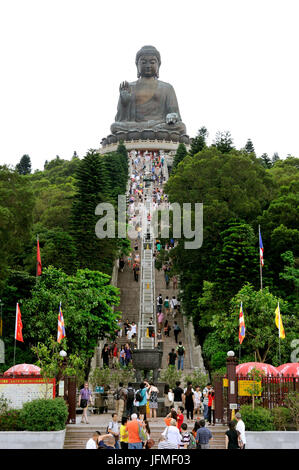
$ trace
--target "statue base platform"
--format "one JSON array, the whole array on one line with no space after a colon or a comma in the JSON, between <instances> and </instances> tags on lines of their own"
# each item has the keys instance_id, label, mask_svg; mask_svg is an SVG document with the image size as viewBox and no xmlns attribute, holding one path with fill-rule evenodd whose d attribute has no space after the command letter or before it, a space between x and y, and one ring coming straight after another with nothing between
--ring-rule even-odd
<instances>
[{"instance_id":1,"label":"statue base platform","mask_svg":"<svg viewBox=\"0 0 299 470\"><path fill-rule=\"evenodd\" d=\"M164 140L124 140L123 142L126 147L128 151L134 150L153 151L157 151L161 150L167 153L171 153L175 154L179 145L179 142L168 141ZM119 144L119 142L112 142L114 143L107 144L103 146L99 149L100 154L104 154L116 151ZM187 150L189 150L190 145L185 143Z\"/></svg>"}]
</instances>

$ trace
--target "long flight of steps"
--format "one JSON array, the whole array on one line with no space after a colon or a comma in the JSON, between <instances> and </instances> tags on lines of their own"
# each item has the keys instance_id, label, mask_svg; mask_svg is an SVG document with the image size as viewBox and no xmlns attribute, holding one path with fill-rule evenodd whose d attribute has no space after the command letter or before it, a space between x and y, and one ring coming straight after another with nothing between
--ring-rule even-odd
<instances>
[{"instance_id":1,"label":"long flight of steps","mask_svg":"<svg viewBox=\"0 0 299 470\"><path fill-rule=\"evenodd\" d=\"M67 425L66 435L64 445L64 449L84 449L89 438L92 437L94 431L99 431L103 434L105 434L108 423L111 419L111 415L107 414L107 422L105 426L92 424L86 425L87 424L77 425ZM225 434L227 427L219 425L209 427L213 435L213 439L210 443L210 449L225 449ZM151 433L151 437L155 442L153 449L157 449L160 436L166 427L163 424L163 420L160 419L159 422L150 422ZM188 424L188 430L192 430L193 423Z\"/></svg>"}]
</instances>

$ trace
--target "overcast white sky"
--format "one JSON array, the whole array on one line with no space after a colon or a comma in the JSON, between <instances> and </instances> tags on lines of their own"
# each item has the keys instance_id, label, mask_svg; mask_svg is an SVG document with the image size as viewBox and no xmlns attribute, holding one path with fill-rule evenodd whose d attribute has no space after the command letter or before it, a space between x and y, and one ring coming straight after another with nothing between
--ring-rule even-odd
<instances>
[{"instance_id":1,"label":"overcast white sky","mask_svg":"<svg viewBox=\"0 0 299 470\"><path fill-rule=\"evenodd\" d=\"M217 130L230 130L237 148L243 147L248 138L252 139L257 154L278 152L281 158L291 154L299 157L298 119L299 105L299 56L298 0L150 0L2 0L0 8L1 73L0 78L0 162L15 165L25 153L30 155L34 169L42 169L45 161L59 156L66 159L71 158L74 150L82 157L89 148L99 148L102 137L107 136L116 113L119 83L124 80L132 81L136 79L135 54L143 45L152 44L161 52L160 79L173 85L177 94L181 115L191 138L203 124L209 130L209 144L213 141Z\"/></svg>"}]
</instances>

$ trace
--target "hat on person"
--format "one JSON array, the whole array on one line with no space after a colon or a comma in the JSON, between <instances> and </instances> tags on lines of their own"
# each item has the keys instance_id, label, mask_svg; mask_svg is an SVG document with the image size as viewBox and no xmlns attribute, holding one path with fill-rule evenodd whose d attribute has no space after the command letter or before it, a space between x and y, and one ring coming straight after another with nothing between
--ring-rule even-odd
<instances>
[{"instance_id":1,"label":"hat on person","mask_svg":"<svg viewBox=\"0 0 299 470\"><path fill-rule=\"evenodd\" d=\"M235 415L236 418L241 418L241 413L239 412L238 411Z\"/></svg>"}]
</instances>

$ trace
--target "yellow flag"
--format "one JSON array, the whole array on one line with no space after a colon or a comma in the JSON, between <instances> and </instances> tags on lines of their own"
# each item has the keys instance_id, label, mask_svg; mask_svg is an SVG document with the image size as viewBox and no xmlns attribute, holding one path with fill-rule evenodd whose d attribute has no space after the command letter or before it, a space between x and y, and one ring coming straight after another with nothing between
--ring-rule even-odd
<instances>
[{"instance_id":1,"label":"yellow flag","mask_svg":"<svg viewBox=\"0 0 299 470\"><path fill-rule=\"evenodd\" d=\"M275 311L276 316L275 317L275 323L277 327L279 330L279 338L285 339L285 333L284 329L280 312L279 303Z\"/></svg>"}]
</instances>

